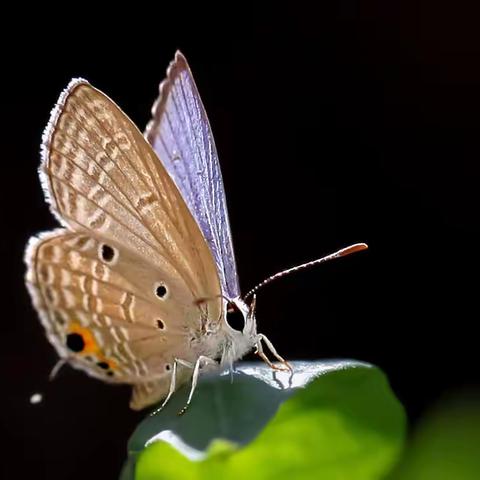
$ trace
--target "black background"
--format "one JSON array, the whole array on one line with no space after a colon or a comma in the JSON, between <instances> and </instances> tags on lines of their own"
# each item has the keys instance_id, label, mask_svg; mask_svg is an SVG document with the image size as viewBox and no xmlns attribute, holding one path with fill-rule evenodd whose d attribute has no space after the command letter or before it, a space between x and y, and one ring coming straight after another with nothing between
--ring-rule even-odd
<instances>
[{"instance_id":1,"label":"black background","mask_svg":"<svg viewBox=\"0 0 480 480\"><path fill-rule=\"evenodd\" d=\"M23 248L30 235L56 226L44 200L36 173L41 134L57 96L73 76L83 76L114 99L141 128L146 124L158 86L177 47L188 58L212 124L223 171L240 279L244 292L268 274L325 254L353 242L368 242L370 250L294 276L267 287L258 297L258 326L288 359L347 357L374 363L386 372L412 423L443 393L478 385L476 325L478 321L480 106L480 59L479 12L457 2L444 8L439 2L358 2L342 0L315 10L296 2L288 9L254 7L248 3L208 12L183 6L172 13L159 4L152 11L132 4L101 13L97 5L78 4L59 16L47 11L29 11L27 23L23 15L4 15L12 30L2 38L3 89L2 102L2 209L1 262L2 294L0 378L2 382L1 439L5 442L0 470L4 478L115 478L124 457L127 438L143 415L128 410L128 388L106 386L68 368L50 385L46 379L57 358L44 336L23 284ZM31 407L28 397L37 390L45 393L45 403Z\"/></svg>"}]
</instances>

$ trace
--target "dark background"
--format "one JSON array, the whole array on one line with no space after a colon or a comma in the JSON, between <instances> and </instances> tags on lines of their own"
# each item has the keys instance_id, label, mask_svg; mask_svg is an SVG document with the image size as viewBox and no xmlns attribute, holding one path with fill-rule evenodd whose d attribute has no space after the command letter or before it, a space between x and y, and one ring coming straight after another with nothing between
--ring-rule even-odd
<instances>
[{"instance_id":1,"label":"dark background","mask_svg":"<svg viewBox=\"0 0 480 480\"><path fill-rule=\"evenodd\" d=\"M412 423L443 393L478 385L478 277L479 267L480 55L479 12L456 1L454 9L433 1L375 2L340 0L332 6L314 10L294 1L289 9L231 5L229 11L182 8L168 13L160 4L148 11L133 4L101 13L98 5L77 4L60 16L44 10L28 12L28 23L22 15L3 16L12 29L2 40L3 89L2 102L2 217L1 254L2 301L0 378L3 382L0 433L4 445L0 471L4 478L115 478L124 459L127 438L143 415L128 410L129 388L107 386L66 368L51 385L46 379L57 358L44 336L23 283L23 248L30 235L56 226L44 200L36 173L41 134L57 96L73 76L83 76L114 99L141 128L146 124L157 88L176 49L180 48L189 60L212 125L222 165L240 278L244 291L273 272L320 256L353 242L368 242L370 250L288 278L266 288L258 297L258 325L283 355L290 359L348 357L374 363L386 372ZM43 404L31 407L28 397L37 390L46 393Z\"/></svg>"}]
</instances>

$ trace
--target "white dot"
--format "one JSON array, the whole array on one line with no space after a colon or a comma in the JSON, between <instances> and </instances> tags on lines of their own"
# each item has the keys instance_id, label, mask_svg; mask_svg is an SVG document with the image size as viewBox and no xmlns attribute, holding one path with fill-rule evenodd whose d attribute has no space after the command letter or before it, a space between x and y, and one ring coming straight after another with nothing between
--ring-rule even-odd
<instances>
[{"instance_id":1,"label":"white dot","mask_svg":"<svg viewBox=\"0 0 480 480\"><path fill-rule=\"evenodd\" d=\"M33 404L39 404L43 399L43 395L39 393L34 393L30 398L30 403Z\"/></svg>"}]
</instances>

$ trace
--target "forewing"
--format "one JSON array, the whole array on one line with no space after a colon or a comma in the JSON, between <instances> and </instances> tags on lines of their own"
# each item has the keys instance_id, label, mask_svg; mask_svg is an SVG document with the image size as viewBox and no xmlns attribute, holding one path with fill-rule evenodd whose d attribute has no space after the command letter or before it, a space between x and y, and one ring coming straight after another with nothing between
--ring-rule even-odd
<instances>
[{"instance_id":1,"label":"forewing","mask_svg":"<svg viewBox=\"0 0 480 480\"><path fill-rule=\"evenodd\" d=\"M148 143L132 122L110 99L83 80L74 80L61 96L45 133L41 172L46 191L54 212L62 223L75 231L95 233L101 238L123 250L134 252L149 262L150 268L159 269L184 284L184 294L190 297L192 305L200 298L215 298L221 293L218 274L209 248L180 193ZM214 307L221 310L221 302L217 299Z\"/></svg>"},{"instance_id":2,"label":"forewing","mask_svg":"<svg viewBox=\"0 0 480 480\"><path fill-rule=\"evenodd\" d=\"M220 277L223 294L230 299L238 297L240 293L232 242L223 182L214 140L206 113L189 67L183 55L177 51L174 61L170 64L165 81L160 86L160 94L152 109L152 119L146 129L145 135L180 190L184 199L202 231L212 252Z\"/></svg>"}]
</instances>

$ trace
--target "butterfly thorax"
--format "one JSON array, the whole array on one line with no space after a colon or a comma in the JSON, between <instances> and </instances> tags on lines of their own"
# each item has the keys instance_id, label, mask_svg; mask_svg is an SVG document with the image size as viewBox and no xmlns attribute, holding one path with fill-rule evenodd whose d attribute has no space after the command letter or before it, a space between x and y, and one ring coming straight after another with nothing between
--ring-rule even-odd
<instances>
[{"instance_id":1,"label":"butterfly thorax","mask_svg":"<svg viewBox=\"0 0 480 480\"><path fill-rule=\"evenodd\" d=\"M221 319L212 319L207 313L201 322L201 328L192 333L190 344L191 350L196 358L203 356L219 361L222 368L230 368L235 361L241 358L253 348L257 342L256 321L254 314L242 299L236 298L229 304L241 313L244 324L242 329L238 330L231 327L227 319L227 304L225 303L222 310Z\"/></svg>"}]
</instances>

